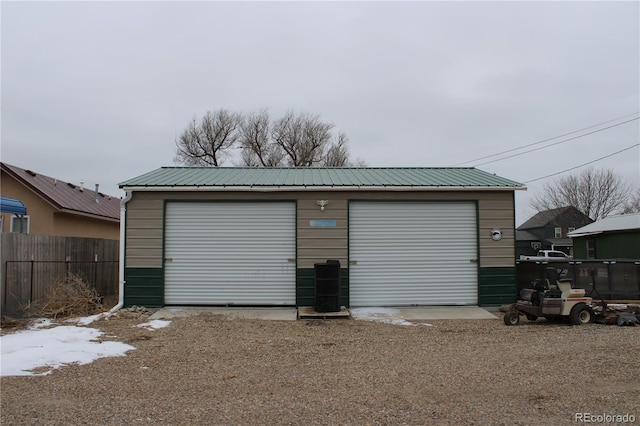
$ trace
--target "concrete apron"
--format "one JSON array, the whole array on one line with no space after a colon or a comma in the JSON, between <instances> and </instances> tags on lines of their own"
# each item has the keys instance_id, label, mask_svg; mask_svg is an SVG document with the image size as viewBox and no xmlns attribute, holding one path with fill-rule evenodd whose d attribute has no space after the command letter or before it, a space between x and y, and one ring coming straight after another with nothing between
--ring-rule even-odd
<instances>
[{"instance_id":1,"label":"concrete apron","mask_svg":"<svg viewBox=\"0 0 640 426\"><path fill-rule=\"evenodd\" d=\"M170 319L180 317L196 316L203 313L207 313L217 315L222 315L230 319L249 319L293 321L297 319L297 308L280 308L276 307L272 308L236 308L214 307L170 307L161 309L151 315L149 319Z\"/></svg>"},{"instance_id":2,"label":"concrete apron","mask_svg":"<svg viewBox=\"0 0 640 426\"><path fill-rule=\"evenodd\" d=\"M151 315L150 319L169 319L179 317L195 316L204 313L223 315L231 319L248 319L293 321L297 320L297 308L235 308L213 307L169 307L160 309ZM488 319L498 319L490 312L480 307L470 306L462 307L427 307L387 308L394 311L394 316L409 321L423 320Z\"/></svg>"},{"instance_id":3,"label":"concrete apron","mask_svg":"<svg viewBox=\"0 0 640 426\"><path fill-rule=\"evenodd\" d=\"M420 307L396 308L399 312L399 317L407 321L424 320L443 320L466 319L499 319L495 315L481 307L471 306L464 306L462 307Z\"/></svg>"}]
</instances>

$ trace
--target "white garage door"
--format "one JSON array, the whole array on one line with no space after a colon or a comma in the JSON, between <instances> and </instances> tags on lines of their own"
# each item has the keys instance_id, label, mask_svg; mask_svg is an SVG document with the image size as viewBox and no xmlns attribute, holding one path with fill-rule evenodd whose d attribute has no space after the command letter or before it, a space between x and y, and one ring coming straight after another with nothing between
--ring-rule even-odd
<instances>
[{"instance_id":1,"label":"white garage door","mask_svg":"<svg viewBox=\"0 0 640 426\"><path fill-rule=\"evenodd\" d=\"M165 304L228 305L295 305L295 203L278 202L168 202L166 206L165 233Z\"/></svg>"},{"instance_id":2,"label":"white garage door","mask_svg":"<svg viewBox=\"0 0 640 426\"><path fill-rule=\"evenodd\" d=\"M349 270L350 306L476 305L477 303L477 243L476 204L468 202L351 202L349 208L349 249L350 265Z\"/></svg>"}]
</instances>

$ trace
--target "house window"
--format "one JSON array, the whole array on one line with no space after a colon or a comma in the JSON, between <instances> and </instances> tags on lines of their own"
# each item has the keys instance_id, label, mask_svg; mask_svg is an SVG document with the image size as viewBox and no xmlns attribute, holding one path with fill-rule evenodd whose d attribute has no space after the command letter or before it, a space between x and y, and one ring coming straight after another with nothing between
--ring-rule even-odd
<instances>
[{"instance_id":1,"label":"house window","mask_svg":"<svg viewBox=\"0 0 640 426\"><path fill-rule=\"evenodd\" d=\"M586 241L587 253L587 258L590 259L594 259L596 258L595 241L594 239L590 239Z\"/></svg>"},{"instance_id":2,"label":"house window","mask_svg":"<svg viewBox=\"0 0 640 426\"><path fill-rule=\"evenodd\" d=\"M555 238L562 238L562 228L560 227L556 227L555 230Z\"/></svg>"},{"instance_id":3,"label":"house window","mask_svg":"<svg viewBox=\"0 0 640 426\"><path fill-rule=\"evenodd\" d=\"M567 232L569 233L575 231L575 227L568 227L568 231Z\"/></svg>"},{"instance_id":4,"label":"house window","mask_svg":"<svg viewBox=\"0 0 640 426\"><path fill-rule=\"evenodd\" d=\"M30 217L27 215L23 215L21 216L12 216L11 219L10 230L11 232L28 234L30 226Z\"/></svg>"}]
</instances>

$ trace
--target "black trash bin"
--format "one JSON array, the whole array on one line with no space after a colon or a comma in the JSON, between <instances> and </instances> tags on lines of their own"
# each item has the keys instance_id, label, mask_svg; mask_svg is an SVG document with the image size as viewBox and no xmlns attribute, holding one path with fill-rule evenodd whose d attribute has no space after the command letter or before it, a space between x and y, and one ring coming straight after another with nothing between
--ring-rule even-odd
<instances>
[{"instance_id":1,"label":"black trash bin","mask_svg":"<svg viewBox=\"0 0 640 426\"><path fill-rule=\"evenodd\" d=\"M341 308L341 295L340 288L341 284L340 267L340 262L337 260L327 260L327 262L314 264L315 276L315 303L314 310L317 312L340 312Z\"/></svg>"}]
</instances>

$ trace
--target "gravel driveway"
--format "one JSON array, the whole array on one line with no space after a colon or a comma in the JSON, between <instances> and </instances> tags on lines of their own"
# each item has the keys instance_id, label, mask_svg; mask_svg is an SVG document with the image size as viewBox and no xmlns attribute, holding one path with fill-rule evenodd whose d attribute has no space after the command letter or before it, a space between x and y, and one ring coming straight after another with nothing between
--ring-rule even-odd
<instances>
[{"instance_id":1,"label":"gravel driveway","mask_svg":"<svg viewBox=\"0 0 640 426\"><path fill-rule=\"evenodd\" d=\"M90 364L62 367L47 376L2 377L1 382L1 419L3 425L49 424L54 425L86 424L111 425L153 424L306 425L442 424L575 425L575 413L634 416L636 426L640 421L640 327L622 327L591 324L575 327L542 321L507 328L500 320L432 320L429 325L404 326L353 320L295 321L230 320L207 312L197 316L174 319L169 327L153 330L134 327L147 318L112 317L89 325L104 331L103 340L116 340L135 346L125 357L103 358Z\"/></svg>"}]
</instances>

